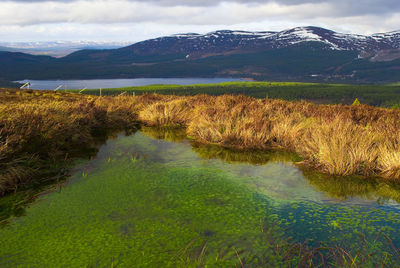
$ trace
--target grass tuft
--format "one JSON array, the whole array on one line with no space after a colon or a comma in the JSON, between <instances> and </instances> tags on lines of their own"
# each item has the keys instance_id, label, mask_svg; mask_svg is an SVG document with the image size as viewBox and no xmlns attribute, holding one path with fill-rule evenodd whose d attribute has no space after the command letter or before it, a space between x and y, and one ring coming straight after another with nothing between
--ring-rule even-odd
<instances>
[{"instance_id":1,"label":"grass tuft","mask_svg":"<svg viewBox=\"0 0 400 268\"><path fill-rule=\"evenodd\" d=\"M157 102L146 107L139 112L139 119L146 124L150 126L177 126L182 125L189 122L190 116L190 106L186 100L177 99L167 102Z\"/></svg>"},{"instance_id":2,"label":"grass tuft","mask_svg":"<svg viewBox=\"0 0 400 268\"><path fill-rule=\"evenodd\" d=\"M134 129L141 123L148 126L167 127L186 126L186 135L201 143L241 149L281 149L297 153L304 159L302 163L330 174L347 175L378 176L391 179L400 179L400 110L379 108L361 104L355 105L318 105L303 101L298 102L270 99L257 99L240 95L211 96L207 95L185 96L172 96L152 94L132 96L102 97L78 94L28 90L0 90L0 195L53 173L60 168L60 164L95 146L97 137L106 135L107 131L114 129Z\"/></svg>"}]
</instances>

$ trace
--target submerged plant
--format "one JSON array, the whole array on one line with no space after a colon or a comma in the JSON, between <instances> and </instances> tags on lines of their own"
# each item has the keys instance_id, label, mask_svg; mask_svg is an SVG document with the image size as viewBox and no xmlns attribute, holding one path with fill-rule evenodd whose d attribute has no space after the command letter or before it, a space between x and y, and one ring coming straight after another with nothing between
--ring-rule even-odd
<instances>
[{"instance_id":1,"label":"submerged plant","mask_svg":"<svg viewBox=\"0 0 400 268\"><path fill-rule=\"evenodd\" d=\"M130 160L132 164L135 164L139 157L139 154L136 152L133 156L130 152Z\"/></svg>"}]
</instances>

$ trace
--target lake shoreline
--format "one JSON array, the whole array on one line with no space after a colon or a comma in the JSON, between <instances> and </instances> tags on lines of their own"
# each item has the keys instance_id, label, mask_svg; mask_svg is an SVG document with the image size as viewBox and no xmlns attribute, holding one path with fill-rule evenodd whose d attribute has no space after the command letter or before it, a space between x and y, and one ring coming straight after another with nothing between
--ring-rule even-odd
<instances>
[{"instance_id":1,"label":"lake shoreline","mask_svg":"<svg viewBox=\"0 0 400 268\"><path fill-rule=\"evenodd\" d=\"M185 77L181 78L121 78L99 79L86 79L82 80L74 79L46 80L39 80L29 79L16 81L12 81L22 85L30 82L30 88L36 90L53 90L58 88L58 90L73 90L75 89L80 90L84 88L88 89L111 88L117 88L137 86L162 85L182 85L205 84L209 84L239 81L250 81L245 78L219 77Z\"/></svg>"}]
</instances>

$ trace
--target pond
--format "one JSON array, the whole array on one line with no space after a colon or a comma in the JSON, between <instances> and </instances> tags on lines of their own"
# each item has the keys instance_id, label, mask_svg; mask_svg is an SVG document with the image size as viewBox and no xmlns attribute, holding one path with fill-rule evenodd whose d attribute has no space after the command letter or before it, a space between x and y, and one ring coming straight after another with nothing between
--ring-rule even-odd
<instances>
[{"instance_id":1,"label":"pond","mask_svg":"<svg viewBox=\"0 0 400 268\"><path fill-rule=\"evenodd\" d=\"M15 81L22 84L31 83L30 88L40 90L53 90L59 87L59 89L81 89L86 88L90 89L107 88L116 88L151 85L160 84L183 85L202 84L210 84L226 82L245 81L244 79L232 78L137 78L133 79L103 79L81 80L29 80Z\"/></svg>"},{"instance_id":2,"label":"pond","mask_svg":"<svg viewBox=\"0 0 400 268\"><path fill-rule=\"evenodd\" d=\"M144 128L131 135L120 134L109 139L92 160L82 161L73 168L72 175L64 185L56 190L44 195L17 213L0 227L0 267L26 266L33 267L164 267L210 266L230 267L244 263L248 266L263 267L280 266L285 253L277 246L291 243L325 243L329 245L338 245L354 255L365 244L380 257L400 245L400 188L388 183L357 178L334 178L303 169L293 163L301 160L296 155L280 152L230 150L219 147L201 145L187 139L184 132L177 130L149 128ZM8 200L14 200L10 207L16 206L20 201L7 197L0 202L0 209L6 210Z\"/></svg>"}]
</instances>

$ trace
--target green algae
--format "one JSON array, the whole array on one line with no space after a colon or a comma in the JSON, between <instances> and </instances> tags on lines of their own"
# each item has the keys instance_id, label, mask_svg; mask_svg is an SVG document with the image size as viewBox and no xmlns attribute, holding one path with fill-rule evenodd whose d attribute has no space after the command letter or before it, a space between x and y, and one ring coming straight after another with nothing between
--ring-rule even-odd
<instances>
[{"instance_id":1,"label":"green algae","mask_svg":"<svg viewBox=\"0 0 400 268\"><path fill-rule=\"evenodd\" d=\"M180 262L179 256L174 257L194 239L193 248L200 247L206 242L209 254L204 261L208 263L216 259L212 254L225 247L230 248L246 249L246 255L259 251L261 247L254 247L255 243L268 245L262 239L266 207L265 200L254 198L253 192L219 170L205 168L201 166L177 167L166 165L168 161L173 162L175 157L168 143L163 142L159 147L151 146L153 142L141 134L130 137L123 137L108 144L111 150L101 150L97 159L79 168L87 174L83 179L80 172L71 178L71 183L59 193L53 193L42 198L33 206L27 210L26 216L16 219L14 223L0 230L0 265L7 266L57 267L61 266L80 267L87 265L118 265L123 267L130 266L173 266ZM219 259L220 264L229 266L237 262L237 258ZM156 153L161 147L171 157L160 158ZM128 156L131 151L139 156L135 163L131 162ZM272 255L272 249L263 247L264 254ZM121 154L119 148L129 146L130 150ZM112 164L106 164L106 155L113 159Z\"/></svg>"},{"instance_id":2,"label":"green algae","mask_svg":"<svg viewBox=\"0 0 400 268\"><path fill-rule=\"evenodd\" d=\"M297 155L280 152L258 152L240 151L196 144L186 139L183 132L167 129L142 128L142 131L131 136L120 135L108 140L93 160L80 163L74 169L67 185L50 194L42 196L28 208L24 208L25 202L4 214L13 214L16 218L0 230L0 267L111 267L189 267L208 266L231 267L245 261L249 266L268 267L296 264L296 258L282 262L284 253L276 250L277 246L284 248L289 237L295 242L318 241L331 245L339 245L355 253L362 245L377 256L368 264L379 263L379 258L392 252L389 244L377 238L388 235L396 246L400 244L400 237L397 231L400 226L400 218L396 197L397 189L388 184L378 186L374 181L360 181L356 179L347 184L330 178L321 179L321 175L299 169L293 162L298 161ZM18 204L18 196L1 200L0 204L11 203ZM384 203L378 198L386 198Z\"/></svg>"}]
</instances>

